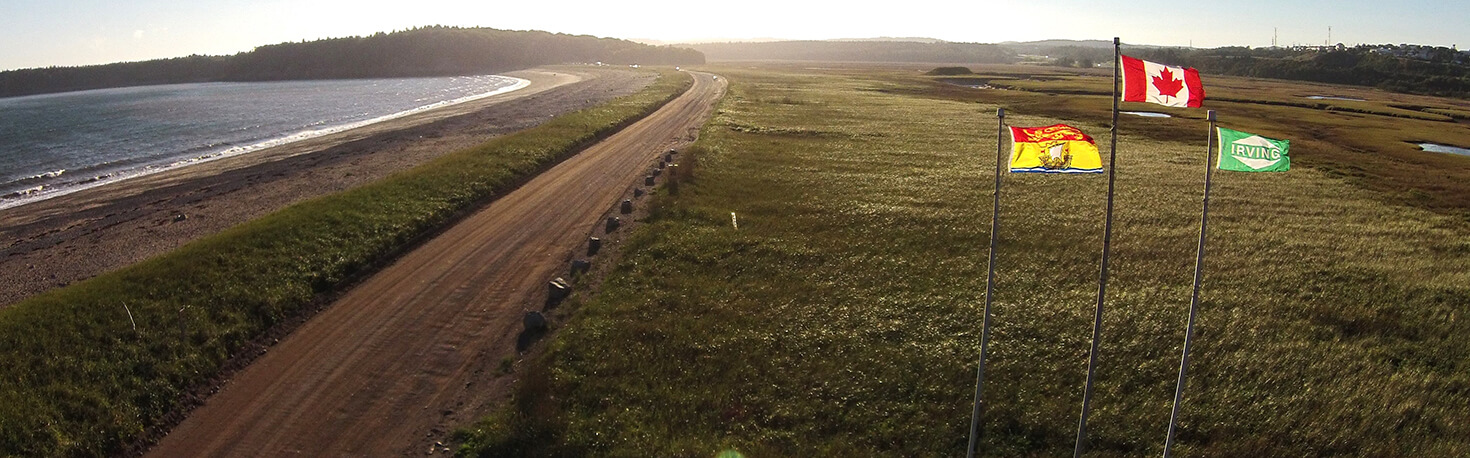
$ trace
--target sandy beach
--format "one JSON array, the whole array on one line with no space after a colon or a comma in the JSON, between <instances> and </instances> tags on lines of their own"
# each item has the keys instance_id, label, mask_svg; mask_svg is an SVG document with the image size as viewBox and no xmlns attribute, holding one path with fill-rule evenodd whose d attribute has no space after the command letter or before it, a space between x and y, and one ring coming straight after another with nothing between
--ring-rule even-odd
<instances>
[{"instance_id":1,"label":"sandy beach","mask_svg":"<svg viewBox=\"0 0 1470 458\"><path fill-rule=\"evenodd\" d=\"M140 261L300 201L352 188L503 134L532 127L552 117L632 93L652 82L653 75L622 70L585 67L552 67L506 73L532 82L528 88L252 153L132 179L0 211L0 277L0 308L28 297Z\"/></svg>"}]
</instances>

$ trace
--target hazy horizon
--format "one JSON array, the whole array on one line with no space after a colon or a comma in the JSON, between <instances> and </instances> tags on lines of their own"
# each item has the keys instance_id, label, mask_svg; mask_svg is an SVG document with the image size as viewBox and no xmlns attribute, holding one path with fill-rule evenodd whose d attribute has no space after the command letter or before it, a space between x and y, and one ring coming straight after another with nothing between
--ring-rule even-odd
<instances>
[{"instance_id":1,"label":"hazy horizon","mask_svg":"<svg viewBox=\"0 0 1470 458\"><path fill-rule=\"evenodd\" d=\"M1245 0L1228 5L1152 0L1097 2L1082 0L1021 0L909 2L901 9L853 8L850 4L749 1L738 5L665 1L611 2L563 1L549 7L531 2L494 5L458 0L425 0L412 3L344 0L175 2L158 0L119 3L94 0L16 0L0 6L0 25L10 33L0 36L0 70L57 66L77 66L200 55L231 55L268 44L365 35L435 25L542 31L669 43L740 41L855 39L886 37L923 37L955 42L997 43L1048 40L1108 40L1117 35L1127 44L1211 48L1223 46L1270 46L1274 37L1280 46L1329 44L1337 44L1414 44L1449 47L1470 42L1470 33L1456 21L1426 21L1424 17L1470 17L1470 3L1435 0L1410 0L1387 7L1372 1Z\"/></svg>"}]
</instances>

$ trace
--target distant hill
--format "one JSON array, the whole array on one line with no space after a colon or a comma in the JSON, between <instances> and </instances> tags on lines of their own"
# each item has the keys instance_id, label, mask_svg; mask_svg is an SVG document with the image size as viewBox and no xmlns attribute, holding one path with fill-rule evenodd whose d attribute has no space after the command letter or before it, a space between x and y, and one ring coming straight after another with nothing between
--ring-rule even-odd
<instances>
[{"instance_id":1,"label":"distant hill","mask_svg":"<svg viewBox=\"0 0 1470 458\"><path fill-rule=\"evenodd\" d=\"M693 49L702 52L710 61L731 61L754 60L867 62L969 63L1011 63L1017 60L1014 52L992 44L936 42L900 41L789 41L750 43L706 43L690 45Z\"/></svg>"},{"instance_id":2,"label":"distant hill","mask_svg":"<svg viewBox=\"0 0 1470 458\"><path fill-rule=\"evenodd\" d=\"M846 42L906 42L929 43L947 43L947 41L938 39L922 37L878 37L876 38L844 38L827 40L825 41Z\"/></svg>"},{"instance_id":3,"label":"distant hill","mask_svg":"<svg viewBox=\"0 0 1470 458\"><path fill-rule=\"evenodd\" d=\"M1122 54L1166 64L1197 68L1202 73L1368 86L1404 93L1470 98L1470 52L1445 47L1383 44L1385 45L1282 47L1253 48L1249 47L1191 48L1138 45L1123 45ZM1085 41L1049 40L1024 43L1004 43L998 46L1020 54L1044 57L1044 64L1067 67L1111 66L1114 56L1111 41Z\"/></svg>"},{"instance_id":4,"label":"distant hill","mask_svg":"<svg viewBox=\"0 0 1470 458\"><path fill-rule=\"evenodd\" d=\"M262 46L233 56L200 56L78 67L56 67L0 72L0 97L117 87L198 82L448 76L496 73L549 64L599 61L614 64L687 65L704 64L704 56L693 49L651 46L624 40L533 31L511 31L483 28L435 27L357 37L340 38Z\"/></svg>"},{"instance_id":5,"label":"distant hill","mask_svg":"<svg viewBox=\"0 0 1470 458\"><path fill-rule=\"evenodd\" d=\"M1112 40L1040 40L1042 41L1018 42L1003 42L998 45L1024 54L1046 54L1049 50L1060 48L1101 49L1111 50L1113 46Z\"/></svg>"},{"instance_id":6,"label":"distant hill","mask_svg":"<svg viewBox=\"0 0 1470 458\"><path fill-rule=\"evenodd\" d=\"M636 42L656 46L669 46L690 47L696 44L707 43L743 43L766 42L791 41L790 39L769 37L757 37L755 38L716 38L696 40L666 41L654 39L642 38L634 38L629 40Z\"/></svg>"},{"instance_id":7,"label":"distant hill","mask_svg":"<svg viewBox=\"0 0 1470 458\"><path fill-rule=\"evenodd\" d=\"M1470 52L1463 52L1450 48L1409 45L1363 45L1352 47L1339 45L1334 47L1263 48L1227 47L1208 49L1168 48L1125 50L1131 56L1169 64L1193 67L1206 74L1218 74L1378 87L1390 91L1428 95L1470 98Z\"/></svg>"},{"instance_id":8,"label":"distant hill","mask_svg":"<svg viewBox=\"0 0 1470 458\"><path fill-rule=\"evenodd\" d=\"M704 44L785 42L806 41L847 42L907 42L930 43L945 43L945 40L923 37L887 37L865 38L843 38L816 40L797 40L786 38L758 37L754 38L716 38L675 41L666 41L654 39L639 38L631 39L631 41L658 46L666 45L689 46Z\"/></svg>"}]
</instances>

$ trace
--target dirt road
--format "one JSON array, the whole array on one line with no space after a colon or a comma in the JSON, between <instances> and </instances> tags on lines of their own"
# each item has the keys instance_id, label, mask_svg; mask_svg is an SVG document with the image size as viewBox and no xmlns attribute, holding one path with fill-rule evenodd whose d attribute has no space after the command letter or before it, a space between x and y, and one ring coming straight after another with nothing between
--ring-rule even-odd
<instances>
[{"instance_id":1,"label":"dirt road","mask_svg":"<svg viewBox=\"0 0 1470 458\"><path fill-rule=\"evenodd\" d=\"M424 455L432 441L481 414L502 392L510 376L495 375L501 359L513 356L524 310L539 308L547 280L556 275L591 230L601 231L600 217L640 178L663 150L691 142L724 87L724 80L696 73L694 88L654 114L542 174L371 277L272 348L239 374L151 450L149 456L349 456Z\"/></svg>"}]
</instances>

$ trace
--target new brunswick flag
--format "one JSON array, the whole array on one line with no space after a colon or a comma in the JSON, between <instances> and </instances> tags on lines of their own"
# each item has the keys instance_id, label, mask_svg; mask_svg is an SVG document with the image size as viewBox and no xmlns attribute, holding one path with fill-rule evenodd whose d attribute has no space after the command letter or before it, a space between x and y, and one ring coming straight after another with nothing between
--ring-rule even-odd
<instances>
[{"instance_id":1,"label":"new brunswick flag","mask_svg":"<svg viewBox=\"0 0 1470 458\"><path fill-rule=\"evenodd\" d=\"M1014 146L1009 170L1014 173L1103 173L1100 155L1093 139L1078 129L1064 124L1042 127L1010 127Z\"/></svg>"},{"instance_id":2,"label":"new brunswick flag","mask_svg":"<svg viewBox=\"0 0 1470 458\"><path fill-rule=\"evenodd\" d=\"M1222 170L1250 172L1284 172L1290 169L1289 141L1271 139L1253 134L1217 127L1219 142L1219 161L1217 167Z\"/></svg>"}]
</instances>

